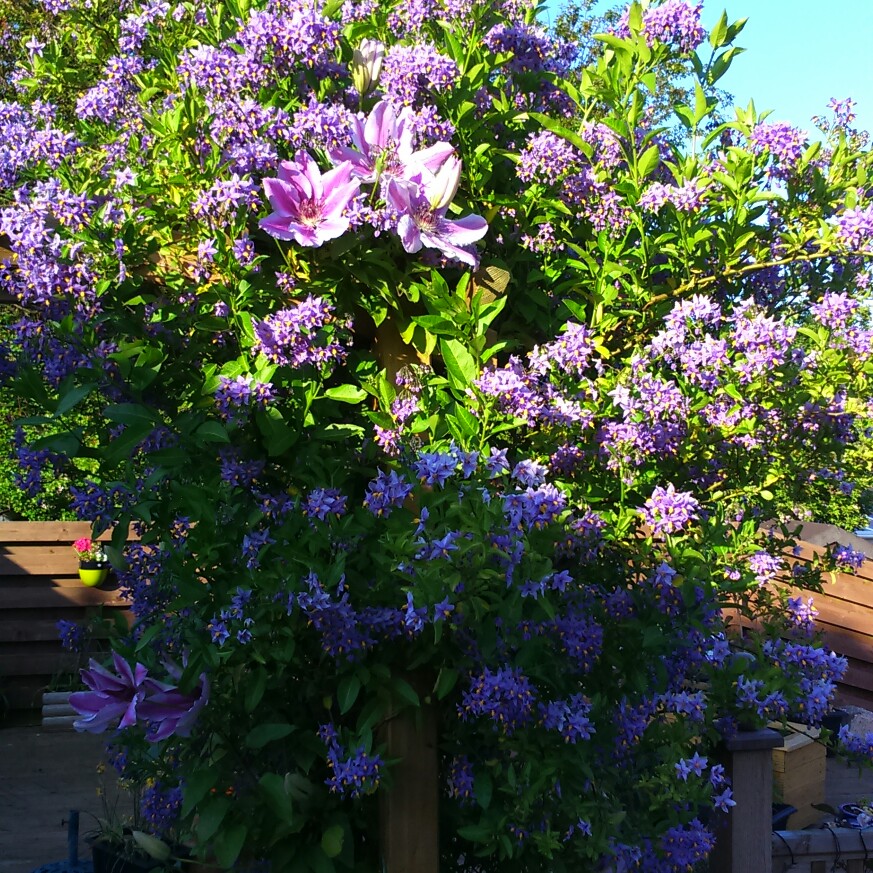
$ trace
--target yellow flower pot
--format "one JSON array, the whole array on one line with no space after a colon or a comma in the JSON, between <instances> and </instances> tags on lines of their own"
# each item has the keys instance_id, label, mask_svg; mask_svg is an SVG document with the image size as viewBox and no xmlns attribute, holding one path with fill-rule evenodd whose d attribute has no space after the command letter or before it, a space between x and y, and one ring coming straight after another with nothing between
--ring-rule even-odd
<instances>
[{"instance_id":1,"label":"yellow flower pot","mask_svg":"<svg viewBox=\"0 0 873 873\"><path fill-rule=\"evenodd\" d=\"M88 587L95 587L105 582L109 573L109 567L105 565L95 565L91 567L80 566L78 571L81 582Z\"/></svg>"}]
</instances>

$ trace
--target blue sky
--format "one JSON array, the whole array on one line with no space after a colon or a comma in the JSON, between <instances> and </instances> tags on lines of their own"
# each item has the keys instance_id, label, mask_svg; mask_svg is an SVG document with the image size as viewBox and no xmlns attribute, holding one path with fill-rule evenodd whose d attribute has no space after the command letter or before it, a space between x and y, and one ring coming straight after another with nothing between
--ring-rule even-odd
<instances>
[{"instance_id":1,"label":"blue sky","mask_svg":"<svg viewBox=\"0 0 873 873\"><path fill-rule=\"evenodd\" d=\"M708 30L716 23L723 9L727 11L730 22L745 16L749 21L735 43L748 50L735 59L731 69L721 81L722 86L734 95L736 105L744 106L753 98L758 111L772 109L771 121L782 119L806 130L812 129L810 120L813 115L824 113L829 99L851 97L856 100L857 127L873 132L873 0L714 0L704 0L702 20ZM560 8L564 0L547 0L550 11ZM601 0L597 8L604 9L616 4Z\"/></svg>"}]
</instances>

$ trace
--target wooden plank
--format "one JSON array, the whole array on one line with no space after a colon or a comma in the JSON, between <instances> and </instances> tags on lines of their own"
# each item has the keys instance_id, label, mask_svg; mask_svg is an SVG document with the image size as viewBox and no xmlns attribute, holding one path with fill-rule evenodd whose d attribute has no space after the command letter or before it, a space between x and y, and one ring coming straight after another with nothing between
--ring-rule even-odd
<instances>
[{"instance_id":1,"label":"wooden plank","mask_svg":"<svg viewBox=\"0 0 873 873\"><path fill-rule=\"evenodd\" d=\"M30 575L28 574L45 575L57 574L66 575L76 575L79 562L72 548L64 545L56 544L42 544L40 545L17 545L0 547L0 576Z\"/></svg>"},{"instance_id":2,"label":"wooden plank","mask_svg":"<svg viewBox=\"0 0 873 873\"><path fill-rule=\"evenodd\" d=\"M781 831L775 832L772 836L772 857L780 859L798 859L808 863L821 861L832 862L838 857L843 860L860 860L871 856L871 847L865 846L870 840L870 833L848 828L829 827L824 829Z\"/></svg>"},{"instance_id":3,"label":"wooden plank","mask_svg":"<svg viewBox=\"0 0 873 873\"><path fill-rule=\"evenodd\" d=\"M864 633L833 624L816 621L817 628L823 632L826 647L835 651L839 654L869 663L873 662L873 635Z\"/></svg>"},{"instance_id":4,"label":"wooden plank","mask_svg":"<svg viewBox=\"0 0 873 873\"><path fill-rule=\"evenodd\" d=\"M75 672L79 666L78 654L65 652L59 648L57 652L51 653L44 652L29 654L20 650L8 653L0 649L0 675L7 676L40 676Z\"/></svg>"},{"instance_id":5,"label":"wooden plank","mask_svg":"<svg viewBox=\"0 0 873 873\"><path fill-rule=\"evenodd\" d=\"M92 527L89 522L67 521L9 521L0 523L0 543L64 543L71 545L73 541L82 537L91 537ZM108 539L111 535L107 532L99 539Z\"/></svg>"},{"instance_id":6,"label":"wooden plank","mask_svg":"<svg viewBox=\"0 0 873 873\"><path fill-rule=\"evenodd\" d=\"M9 620L4 617L0 616L0 643L15 643L39 641L58 641L57 618L51 618L29 619L22 621ZM69 618L65 615L61 616L66 620L83 621L79 618L75 619Z\"/></svg>"},{"instance_id":7,"label":"wooden plank","mask_svg":"<svg viewBox=\"0 0 873 873\"><path fill-rule=\"evenodd\" d=\"M868 692L873 692L873 671L867 663L849 659L849 663L846 672L841 680L841 684L862 690Z\"/></svg>"},{"instance_id":8,"label":"wooden plank","mask_svg":"<svg viewBox=\"0 0 873 873\"><path fill-rule=\"evenodd\" d=\"M814 602L814 606L819 612L819 620L829 624L841 627L845 627L862 634L868 633L871 629L873 620L873 610L859 604L853 604L833 598L827 598L819 596Z\"/></svg>"},{"instance_id":9,"label":"wooden plank","mask_svg":"<svg viewBox=\"0 0 873 873\"><path fill-rule=\"evenodd\" d=\"M59 642L59 636L56 622L61 619L79 624L87 623L95 614L92 610L89 616L87 609L65 609L47 617L45 611L40 611L40 617L17 620L18 611L12 614L17 618L11 619L5 616L0 615L0 644L7 643L42 642L48 641ZM92 635L93 640L106 638L106 633Z\"/></svg>"},{"instance_id":10,"label":"wooden plank","mask_svg":"<svg viewBox=\"0 0 873 873\"><path fill-rule=\"evenodd\" d=\"M0 597L2 597L2 592L8 588L27 587L36 589L41 588L78 588L85 587L81 581L77 571L73 574L67 575L61 574L43 575L29 574L0 578ZM106 584L112 582L111 574ZM102 590L106 590L104 586L100 586Z\"/></svg>"},{"instance_id":11,"label":"wooden plank","mask_svg":"<svg viewBox=\"0 0 873 873\"><path fill-rule=\"evenodd\" d=\"M848 686L838 685L835 701L837 706L858 706L867 709L873 710L873 693L854 688Z\"/></svg>"},{"instance_id":12,"label":"wooden plank","mask_svg":"<svg viewBox=\"0 0 873 873\"><path fill-rule=\"evenodd\" d=\"M21 609L94 606L100 605L118 607L130 607L130 602L123 597L117 589L105 590L98 588L89 588L80 584L76 587L40 587L21 585L0 587L0 609Z\"/></svg>"}]
</instances>

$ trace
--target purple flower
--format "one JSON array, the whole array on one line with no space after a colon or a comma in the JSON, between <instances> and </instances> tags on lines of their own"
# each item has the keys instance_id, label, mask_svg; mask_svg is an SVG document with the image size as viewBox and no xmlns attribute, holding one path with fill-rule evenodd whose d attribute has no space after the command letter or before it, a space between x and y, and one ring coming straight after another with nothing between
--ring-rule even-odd
<instances>
[{"instance_id":1,"label":"purple flower","mask_svg":"<svg viewBox=\"0 0 873 873\"><path fill-rule=\"evenodd\" d=\"M349 217L344 214L352 197L357 193L360 183L358 179L351 179L352 164L346 161L334 169L322 174L315 162L307 152L298 152L294 162L281 161L277 178L264 180L265 191L274 211L267 218L260 220L260 227L275 238L296 241L299 245L316 247L343 234L349 228Z\"/></svg>"},{"instance_id":2,"label":"purple flower","mask_svg":"<svg viewBox=\"0 0 873 873\"><path fill-rule=\"evenodd\" d=\"M205 674L201 674L199 688L195 694L183 694L176 686L149 678L147 668L138 662L133 669L116 651L113 660L117 675L91 660L89 668L81 670L81 679L92 691L73 693L70 698L71 706L84 717L73 723L77 730L98 733L104 731L120 716L118 729L134 726L139 719L152 723L147 738L150 742L156 742L174 734L181 736L189 735L195 720L208 699L209 685Z\"/></svg>"},{"instance_id":3,"label":"purple flower","mask_svg":"<svg viewBox=\"0 0 873 873\"><path fill-rule=\"evenodd\" d=\"M200 712L208 702L209 694L209 684L206 674L202 673L199 678L199 686L193 694L182 693L177 687L150 679L145 682L152 692L141 704L139 714L142 719L151 723L151 727L146 737L149 742L157 742L173 735L184 737L189 736Z\"/></svg>"},{"instance_id":4,"label":"purple flower","mask_svg":"<svg viewBox=\"0 0 873 873\"><path fill-rule=\"evenodd\" d=\"M444 218L450 201L444 200L448 185L444 186L445 179L435 177L424 169L405 182L389 181L387 196L389 204L401 214L397 227L397 232L406 251L412 253L420 251L422 247L437 249L450 258L454 258L473 267L478 266L478 257L469 247L484 236L488 229L488 223L482 216L469 215L457 220ZM432 195L438 198L432 201Z\"/></svg>"},{"instance_id":5,"label":"purple flower","mask_svg":"<svg viewBox=\"0 0 873 873\"><path fill-rule=\"evenodd\" d=\"M680 531L693 519L698 517L697 512L699 505L689 492L678 492L670 482L665 489L657 485L651 496L640 510L646 523L651 526L654 535L674 534Z\"/></svg>"},{"instance_id":6,"label":"purple flower","mask_svg":"<svg viewBox=\"0 0 873 873\"><path fill-rule=\"evenodd\" d=\"M134 669L116 651L113 655L113 661L117 674L111 672L92 659L88 668L80 671L81 680L91 691L73 693L70 698L70 705L83 717L74 722L76 730L99 733L107 729L114 720L119 717L118 729L135 725L138 717L137 707L144 699L146 691L143 684L147 675L147 668L138 663Z\"/></svg>"},{"instance_id":7,"label":"purple flower","mask_svg":"<svg viewBox=\"0 0 873 873\"><path fill-rule=\"evenodd\" d=\"M354 148L342 146L329 150L329 156L336 165L347 160L352 166L351 173L366 183L373 183L380 179L387 181L393 178L407 179L422 167L435 174L454 150L448 142L439 142L426 149L415 151L413 147L414 133L411 111L406 107L398 113L388 101L380 101L373 109L365 121L355 115L352 120L351 136Z\"/></svg>"}]
</instances>

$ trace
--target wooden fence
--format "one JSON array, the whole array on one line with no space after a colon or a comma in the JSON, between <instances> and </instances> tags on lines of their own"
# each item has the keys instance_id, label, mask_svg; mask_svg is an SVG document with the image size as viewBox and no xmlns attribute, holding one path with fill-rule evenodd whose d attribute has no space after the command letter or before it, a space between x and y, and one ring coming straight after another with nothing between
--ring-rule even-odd
<instances>
[{"instance_id":1,"label":"wooden fence","mask_svg":"<svg viewBox=\"0 0 873 873\"><path fill-rule=\"evenodd\" d=\"M76 670L78 656L64 651L61 646L56 625L59 619L81 622L99 612L107 614L114 610L127 610L129 605L110 584L97 588L86 588L78 579L78 560L72 548L72 541L91 534L91 524L79 522L0 522L0 694L10 709L39 709L42 692L55 674Z\"/></svg>"},{"instance_id":2,"label":"wooden fence","mask_svg":"<svg viewBox=\"0 0 873 873\"><path fill-rule=\"evenodd\" d=\"M819 612L815 625L823 631L826 645L848 659L848 668L839 686L838 702L873 709L873 544L839 529L822 525L805 525L799 554L795 560L800 563L807 563L829 543L837 542L868 553L868 559L855 574L838 573L833 582L826 582L823 594L812 595L814 606ZM810 597L809 593L794 591L797 596Z\"/></svg>"}]
</instances>

